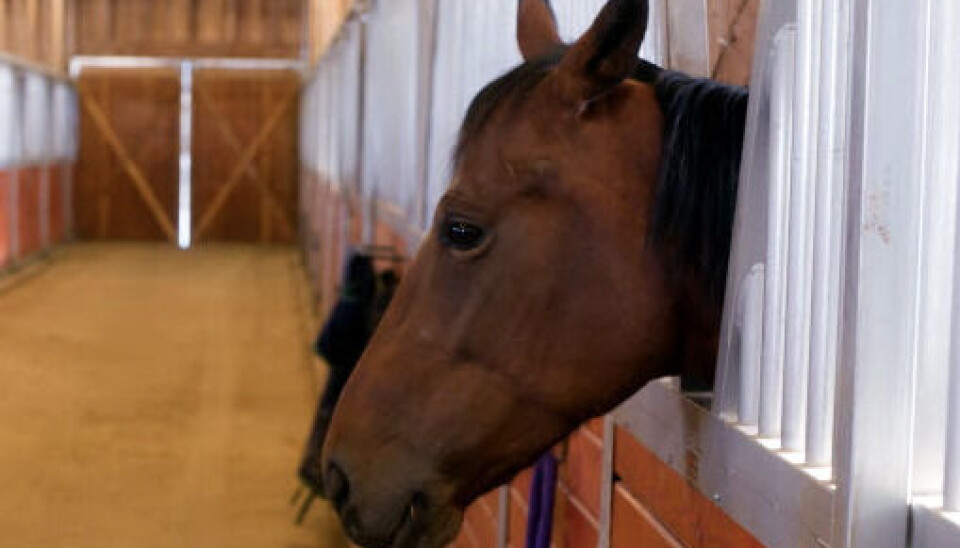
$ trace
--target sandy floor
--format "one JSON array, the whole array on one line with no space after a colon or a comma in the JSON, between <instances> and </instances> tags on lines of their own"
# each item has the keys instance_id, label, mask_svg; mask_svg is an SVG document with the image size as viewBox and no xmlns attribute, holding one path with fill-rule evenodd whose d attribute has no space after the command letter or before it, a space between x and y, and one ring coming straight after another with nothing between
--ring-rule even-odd
<instances>
[{"instance_id":1,"label":"sandy floor","mask_svg":"<svg viewBox=\"0 0 960 548\"><path fill-rule=\"evenodd\" d=\"M294 527L288 499L295 484L294 471L316 391L314 368L308 349L312 320L296 253L292 250L227 247L184 253L162 246L75 246L62 253L38 273L0 292L0 545L23 547L117 548L174 547L340 548L344 545L328 508L317 507L305 527Z\"/></svg>"}]
</instances>

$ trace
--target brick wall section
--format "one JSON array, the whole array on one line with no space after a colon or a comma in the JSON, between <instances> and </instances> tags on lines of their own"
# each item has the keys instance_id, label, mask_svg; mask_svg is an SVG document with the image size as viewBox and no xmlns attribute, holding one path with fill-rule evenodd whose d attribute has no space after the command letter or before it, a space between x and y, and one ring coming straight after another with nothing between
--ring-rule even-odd
<instances>
[{"instance_id":1,"label":"brick wall section","mask_svg":"<svg viewBox=\"0 0 960 548\"><path fill-rule=\"evenodd\" d=\"M67 202L71 194L72 175L73 165L59 165L20 167L0 171L0 270L32 258L49 247L63 243L69 239L72 233L68 215L71 207ZM42 211L44 203L41 199L45 184L49 190L46 213ZM49 241L43 241L44 230L48 230ZM49 227L44 226L44 220L49 221ZM16 192L14 192L14 180L16 180Z\"/></svg>"},{"instance_id":2,"label":"brick wall section","mask_svg":"<svg viewBox=\"0 0 960 548\"><path fill-rule=\"evenodd\" d=\"M603 445L602 437L603 433L602 418L589 422L553 450L560 462L554 512L553 547L562 548L596 547L599 536L599 523L601 508L601 468ZM451 545L455 548L496 548L499 508L499 490L495 490L482 498L466 512L464 526L458 539ZM510 484L510 498L508 532L508 548L523 548L525 543L532 476L532 470L528 469L520 473Z\"/></svg>"},{"instance_id":3,"label":"brick wall section","mask_svg":"<svg viewBox=\"0 0 960 548\"><path fill-rule=\"evenodd\" d=\"M662 462L624 430L616 428L614 444L614 466L616 477L612 497L611 548L763 548L762 544L754 538L668 465ZM598 544L601 501L602 422L598 419L580 429L555 451L561 462L554 514L553 547L558 548L594 548ZM482 498L466 512L463 530L451 547L456 548L497 548L499 491L495 491ZM520 473L510 484L508 543L509 548L524 548L532 472L528 469Z\"/></svg>"},{"instance_id":4,"label":"brick wall section","mask_svg":"<svg viewBox=\"0 0 960 548\"><path fill-rule=\"evenodd\" d=\"M28 167L18 170L18 223L19 245L18 259L28 258L41 250L43 246L41 235L41 226L40 201L42 180L44 176L45 167Z\"/></svg>"}]
</instances>

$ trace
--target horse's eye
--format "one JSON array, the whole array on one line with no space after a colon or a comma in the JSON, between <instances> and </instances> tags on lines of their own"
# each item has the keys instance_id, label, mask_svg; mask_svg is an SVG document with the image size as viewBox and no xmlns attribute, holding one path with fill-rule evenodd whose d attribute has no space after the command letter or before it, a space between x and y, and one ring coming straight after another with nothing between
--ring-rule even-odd
<instances>
[{"instance_id":1,"label":"horse's eye","mask_svg":"<svg viewBox=\"0 0 960 548\"><path fill-rule=\"evenodd\" d=\"M442 235L442 239L443 243L459 251L469 251L479 246L483 242L484 230L473 224L463 221L451 221L446 223Z\"/></svg>"}]
</instances>

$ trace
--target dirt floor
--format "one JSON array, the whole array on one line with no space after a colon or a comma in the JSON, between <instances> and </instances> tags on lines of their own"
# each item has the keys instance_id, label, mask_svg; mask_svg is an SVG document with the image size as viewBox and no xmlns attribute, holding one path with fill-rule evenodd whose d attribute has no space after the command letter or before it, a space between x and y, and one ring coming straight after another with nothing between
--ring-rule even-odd
<instances>
[{"instance_id":1,"label":"dirt floor","mask_svg":"<svg viewBox=\"0 0 960 548\"><path fill-rule=\"evenodd\" d=\"M94 548L196 547L339 548L345 545L328 507L317 507L304 527L296 528L288 499L295 485L294 472L317 389L315 367L308 351L313 322L297 252L284 248L220 247L183 253L166 246L79 246L63 250L47 266L0 290L0 546Z\"/></svg>"}]
</instances>

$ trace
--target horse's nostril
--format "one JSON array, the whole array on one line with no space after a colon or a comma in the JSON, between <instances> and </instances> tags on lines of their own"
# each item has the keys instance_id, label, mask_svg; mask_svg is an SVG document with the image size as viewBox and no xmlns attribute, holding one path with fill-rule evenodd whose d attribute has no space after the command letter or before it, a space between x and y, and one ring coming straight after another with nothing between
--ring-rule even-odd
<instances>
[{"instance_id":1,"label":"horse's nostril","mask_svg":"<svg viewBox=\"0 0 960 548\"><path fill-rule=\"evenodd\" d=\"M428 500L426 496L423 492L416 492L412 498L408 509L410 521L414 523L418 522L426 513L428 506Z\"/></svg>"},{"instance_id":2,"label":"horse's nostril","mask_svg":"<svg viewBox=\"0 0 960 548\"><path fill-rule=\"evenodd\" d=\"M324 483L325 492L329 499L337 510L341 511L349 499L350 490L349 481L346 475L340 467L335 463L331 463L328 467Z\"/></svg>"}]
</instances>

